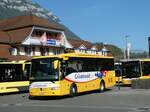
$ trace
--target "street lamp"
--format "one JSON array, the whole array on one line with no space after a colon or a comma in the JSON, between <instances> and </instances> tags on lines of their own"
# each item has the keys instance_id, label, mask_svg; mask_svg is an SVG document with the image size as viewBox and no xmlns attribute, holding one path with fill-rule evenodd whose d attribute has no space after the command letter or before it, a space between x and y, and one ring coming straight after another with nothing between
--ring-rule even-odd
<instances>
[{"instance_id":1,"label":"street lamp","mask_svg":"<svg viewBox=\"0 0 150 112\"><path fill-rule=\"evenodd\" d=\"M150 58L150 37L148 37L148 41L149 51L148 57Z\"/></svg>"},{"instance_id":2,"label":"street lamp","mask_svg":"<svg viewBox=\"0 0 150 112\"><path fill-rule=\"evenodd\" d=\"M128 37L130 36L126 35L125 38L126 45L125 50L125 59L129 59L129 53L130 49L129 51L130 47L130 44L128 42Z\"/></svg>"},{"instance_id":3,"label":"street lamp","mask_svg":"<svg viewBox=\"0 0 150 112\"><path fill-rule=\"evenodd\" d=\"M130 55L131 43L128 42L128 37L130 36L126 35L125 37L126 41L126 48L125 52L126 56L126 59L130 59Z\"/></svg>"}]
</instances>

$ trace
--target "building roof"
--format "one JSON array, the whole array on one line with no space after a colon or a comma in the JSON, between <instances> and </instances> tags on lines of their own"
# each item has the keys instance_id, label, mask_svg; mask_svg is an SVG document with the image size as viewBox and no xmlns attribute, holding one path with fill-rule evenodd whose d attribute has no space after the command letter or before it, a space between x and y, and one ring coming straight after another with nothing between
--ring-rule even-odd
<instances>
[{"instance_id":1,"label":"building roof","mask_svg":"<svg viewBox=\"0 0 150 112\"><path fill-rule=\"evenodd\" d=\"M103 45L97 44L95 45L94 46L98 49L96 50L100 50L99 51L103 49Z\"/></svg>"},{"instance_id":2,"label":"building roof","mask_svg":"<svg viewBox=\"0 0 150 112\"><path fill-rule=\"evenodd\" d=\"M19 29L7 31L0 31L0 43L5 43L9 44L20 43L26 38L27 38L27 37L30 33L32 29L32 27L28 27L28 28Z\"/></svg>"},{"instance_id":3,"label":"building roof","mask_svg":"<svg viewBox=\"0 0 150 112\"><path fill-rule=\"evenodd\" d=\"M6 44L0 44L0 58L3 59L7 60L8 61L12 61L25 60L31 60L31 58L27 56L21 56L23 55L17 56L19 55L15 56L14 56L10 54L10 50L12 47L10 45Z\"/></svg>"},{"instance_id":4,"label":"building roof","mask_svg":"<svg viewBox=\"0 0 150 112\"><path fill-rule=\"evenodd\" d=\"M74 47L72 48L78 48L83 45L87 48L85 49L91 49L91 48L93 45L91 42L83 40L69 39L68 38L69 43Z\"/></svg>"},{"instance_id":5,"label":"building roof","mask_svg":"<svg viewBox=\"0 0 150 112\"><path fill-rule=\"evenodd\" d=\"M7 33L8 32L0 31L0 43L8 43L10 39Z\"/></svg>"},{"instance_id":6,"label":"building roof","mask_svg":"<svg viewBox=\"0 0 150 112\"><path fill-rule=\"evenodd\" d=\"M9 48L10 50L11 46L10 45L4 44L0 44L0 58L4 58L10 56Z\"/></svg>"},{"instance_id":7,"label":"building roof","mask_svg":"<svg viewBox=\"0 0 150 112\"><path fill-rule=\"evenodd\" d=\"M56 23L52 22L50 22L47 20L36 16L30 15L26 15L28 16L19 16L3 20L0 20L0 43L20 43L31 33L33 25L34 26L36 26L44 28L49 28L58 30L62 30L62 27Z\"/></svg>"},{"instance_id":8,"label":"building roof","mask_svg":"<svg viewBox=\"0 0 150 112\"><path fill-rule=\"evenodd\" d=\"M50 22L46 19L41 18L34 15L25 15L23 16L18 16L2 20L0 20L0 30L2 30L6 31L11 30L18 29L31 26L37 26L42 27L55 29L62 30L64 29L58 24L54 22Z\"/></svg>"},{"instance_id":9,"label":"building roof","mask_svg":"<svg viewBox=\"0 0 150 112\"><path fill-rule=\"evenodd\" d=\"M29 61L33 58L23 55L21 55L13 56L12 55L6 59L8 60L6 61L16 61L25 60Z\"/></svg>"},{"instance_id":10,"label":"building roof","mask_svg":"<svg viewBox=\"0 0 150 112\"><path fill-rule=\"evenodd\" d=\"M17 29L15 30L7 31L7 33L10 38L9 43L20 43L26 39L30 34L32 30L32 27L26 27L28 28ZM1 34L0 37L1 39Z\"/></svg>"},{"instance_id":11,"label":"building roof","mask_svg":"<svg viewBox=\"0 0 150 112\"><path fill-rule=\"evenodd\" d=\"M122 62L127 62L125 63L132 62L140 62L141 61L146 62L150 62L150 59L148 58L144 58L142 59L123 59L119 61Z\"/></svg>"}]
</instances>

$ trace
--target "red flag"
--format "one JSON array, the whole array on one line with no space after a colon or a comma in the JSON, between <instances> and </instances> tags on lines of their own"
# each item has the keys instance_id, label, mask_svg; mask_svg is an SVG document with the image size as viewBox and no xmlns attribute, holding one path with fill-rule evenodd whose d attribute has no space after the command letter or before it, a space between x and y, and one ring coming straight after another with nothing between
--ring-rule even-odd
<instances>
[{"instance_id":1,"label":"red flag","mask_svg":"<svg viewBox=\"0 0 150 112\"><path fill-rule=\"evenodd\" d=\"M47 37L46 32L44 32L40 39L41 43L44 45L48 44L47 43Z\"/></svg>"}]
</instances>

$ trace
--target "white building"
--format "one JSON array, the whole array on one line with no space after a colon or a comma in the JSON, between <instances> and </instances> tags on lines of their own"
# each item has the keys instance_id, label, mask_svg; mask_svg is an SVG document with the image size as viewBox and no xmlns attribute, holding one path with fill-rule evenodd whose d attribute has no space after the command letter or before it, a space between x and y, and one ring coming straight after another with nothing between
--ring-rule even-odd
<instances>
[{"instance_id":1,"label":"white building","mask_svg":"<svg viewBox=\"0 0 150 112\"><path fill-rule=\"evenodd\" d=\"M71 46L67 40L63 30L63 28L61 28L61 26L56 23L50 23L49 21L39 17L30 15L28 16L20 16L8 19L2 20L0 22L0 44L1 42L0 46L4 46L3 47L7 45L7 47L3 48L10 51L8 52L7 50L8 55L7 58L11 57L11 55L20 56L27 56L25 57L38 56L51 55L63 53L66 48L71 48ZM7 53L2 53L5 54Z\"/></svg>"}]
</instances>

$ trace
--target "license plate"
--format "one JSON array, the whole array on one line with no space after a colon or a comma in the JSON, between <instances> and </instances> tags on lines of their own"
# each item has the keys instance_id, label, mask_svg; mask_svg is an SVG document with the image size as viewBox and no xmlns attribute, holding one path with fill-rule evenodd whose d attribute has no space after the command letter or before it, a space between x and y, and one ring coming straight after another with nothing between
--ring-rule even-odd
<instances>
[{"instance_id":1,"label":"license plate","mask_svg":"<svg viewBox=\"0 0 150 112\"><path fill-rule=\"evenodd\" d=\"M44 95L44 92L42 91L41 90L40 95Z\"/></svg>"}]
</instances>

